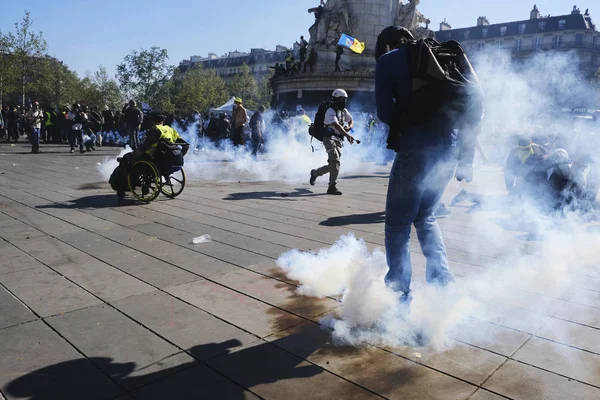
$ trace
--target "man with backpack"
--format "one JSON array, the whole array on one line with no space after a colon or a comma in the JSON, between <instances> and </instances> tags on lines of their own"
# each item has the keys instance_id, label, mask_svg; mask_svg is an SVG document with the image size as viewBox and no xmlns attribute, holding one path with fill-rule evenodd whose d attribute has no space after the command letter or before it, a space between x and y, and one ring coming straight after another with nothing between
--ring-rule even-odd
<instances>
[{"instance_id":1,"label":"man with backpack","mask_svg":"<svg viewBox=\"0 0 600 400\"><path fill-rule=\"evenodd\" d=\"M343 193L336 188L340 167L341 150L345 137L352 145L355 141L354 137L348 133L354 126L353 118L346 108L346 104L348 99L348 95L346 91L342 89L335 89L332 94L332 101L321 104L317 112L313 126L309 130L312 136L318 140L322 140L328 155L328 164L316 169L311 170L310 177L310 184L314 187L317 177L330 173L329 180L329 187L326 194L339 195Z\"/></svg>"},{"instance_id":2,"label":"man with backpack","mask_svg":"<svg viewBox=\"0 0 600 400\"><path fill-rule=\"evenodd\" d=\"M378 38L375 55L377 61L375 79L378 119L389 125L388 148L396 151L396 158L391 171L386 203L385 242L389 270L385 277L386 284L400 294L399 302L407 308L412 298L411 291L412 270L409 244L411 225L415 226L419 242L426 261L426 278L428 283L444 286L455 281L449 270L445 246L434 214L447 185L455 174L458 180L471 181L476 133L479 127L482 113L482 93L475 73L461 47L455 42L440 44L430 39L415 41L408 29L392 26L383 30Z\"/></svg>"}]
</instances>

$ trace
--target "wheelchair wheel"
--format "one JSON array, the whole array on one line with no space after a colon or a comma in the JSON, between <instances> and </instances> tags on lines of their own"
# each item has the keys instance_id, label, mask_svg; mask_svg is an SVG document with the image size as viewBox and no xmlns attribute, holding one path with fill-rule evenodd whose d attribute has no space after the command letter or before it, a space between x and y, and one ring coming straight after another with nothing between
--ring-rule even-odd
<instances>
[{"instance_id":1,"label":"wheelchair wheel","mask_svg":"<svg viewBox=\"0 0 600 400\"><path fill-rule=\"evenodd\" d=\"M182 168L177 171L166 177L161 177L161 184L160 189L162 193L166 196L170 198L174 198L181 194L185 186L186 178L183 168Z\"/></svg>"},{"instance_id":2,"label":"wheelchair wheel","mask_svg":"<svg viewBox=\"0 0 600 400\"><path fill-rule=\"evenodd\" d=\"M132 165L128 177L128 182L129 188L133 195L140 201L149 202L155 199L160 194L160 176L155 166L151 162L144 160L139 160Z\"/></svg>"}]
</instances>

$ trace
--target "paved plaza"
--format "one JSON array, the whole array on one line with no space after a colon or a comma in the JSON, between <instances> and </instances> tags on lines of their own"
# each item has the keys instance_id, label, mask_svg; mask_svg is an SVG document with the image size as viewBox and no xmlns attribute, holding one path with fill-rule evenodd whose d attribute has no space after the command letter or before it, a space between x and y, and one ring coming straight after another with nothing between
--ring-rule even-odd
<instances>
[{"instance_id":1,"label":"paved plaza","mask_svg":"<svg viewBox=\"0 0 600 400\"><path fill-rule=\"evenodd\" d=\"M511 301L496 305L496 319L472 316L449 339L455 344L445 351L377 346L354 348L333 346L330 333L317 324L324 315L334 313L341 303L335 298L315 299L296 295L296 285L276 267L275 260L288 249L315 250L331 246L340 236L352 231L373 249L384 245L383 211L389 167L375 166L371 173L344 177L342 158L341 197L327 196L325 179L312 188L308 183L251 182L242 174L231 176L229 182L190 178L183 194L172 201L163 196L146 205L127 197L122 203L97 171L97 164L119 153L117 148L102 148L90 154L69 154L66 146L47 146L41 155L30 155L28 145L0 146L0 399L121 399L344 399L389 398L408 400L600 399L600 279L583 274L575 276L569 285L536 293L514 286ZM517 234L490 223L490 234L506 236L511 248L499 246L474 229L469 207L451 207L452 215L440 220L453 270L459 280L478 273L516 249L534 249L537 243L520 240ZM416 280L423 280L425 263L415 239L411 241ZM478 180L503 182L499 169L480 169ZM447 192L446 203L463 187L454 181ZM191 244L193 237L210 234L212 243ZM476 336L460 333L471 331L484 333Z\"/></svg>"}]
</instances>

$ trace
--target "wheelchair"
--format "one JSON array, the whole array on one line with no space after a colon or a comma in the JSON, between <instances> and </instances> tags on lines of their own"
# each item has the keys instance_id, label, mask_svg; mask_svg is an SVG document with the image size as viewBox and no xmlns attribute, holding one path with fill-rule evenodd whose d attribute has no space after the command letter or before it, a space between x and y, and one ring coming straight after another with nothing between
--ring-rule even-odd
<instances>
[{"instance_id":1,"label":"wheelchair","mask_svg":"<svg viewBox=\"0 0 600 400\"><path fill-rule=\"evenodd\" d=\"M186 177L185 172L182 166L161 165L147 156L134 162L129 168L127 175L127 187L134 197L141 201L148 203L156 199L161 193L167 197L172 199L180 195L183 191L186 181ZM121 200L125 197L125 190L120 190L116 193Z\"/></svg>"}]
</instances>

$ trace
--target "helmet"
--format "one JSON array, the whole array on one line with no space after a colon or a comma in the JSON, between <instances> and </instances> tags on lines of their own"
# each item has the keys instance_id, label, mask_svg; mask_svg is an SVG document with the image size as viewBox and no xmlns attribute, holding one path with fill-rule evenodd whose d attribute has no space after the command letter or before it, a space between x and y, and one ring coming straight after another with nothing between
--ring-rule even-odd
<instances>
[{"instance_id":1,"label":"helmet","mask_svg":"<svg viewBox=\"0 0 600 400\"><path fill-rule=\"evenodd\" d=\"M80 104L76 103L74 103L72 107L74 109L80 109L81 105L80 107Z\"/></svg>"},{"instance_id":2,"label":"helmet","mask_svg":"<svg viewBox=\"0 0 600 400\"><path fill-rule=\"evenodd\" d=\"M412 34L408 29L398 26L390 26L382 30L377 39L376 47L375 52L375 58L376 60L384 54L391 50L399 47L402 43L406 41L410 41L414 40L414 36Z\"/></svg>"},{"instance_id":3,"label":"helmet","mask_svg":"<svg viewBox=\"0 0 600 400\"><path fill-rule=\"evenodd\" d=\"M110 109L108 105L105 105L104 109L105 111L109 111Z\"/></svg>"},{"instance_id":4,"label":"helmet","mask_svg":"<svg viewBox=\"0 0 600 400\"><path fill-rule=\"evenodd\" d=\"M334 98L343 98L347 99L348 97L348 95L346 91L342 89L337 89L333 91L332 96Z\"/></svg>"},{"instance_id":5,"label":"helmet","mask_svg":"<svg viewBox=\"0 0 600 400\"><path fill-rule=\"evenodd\" d=\"M134 107L136 106L136 102L134 100L130 100L129 102L129 106Z\"/></svg>"},{"instance_id":6,"label":"helmet","mask_svg":"<svg viewBox=\"0 0 600 400\"><path fill-rule=\"evenodd\" d=\"M239 103L241 104L243 103L241 98L240 97L236 97L234 100L235 103Z\"/></svg>"}]
</instances>

